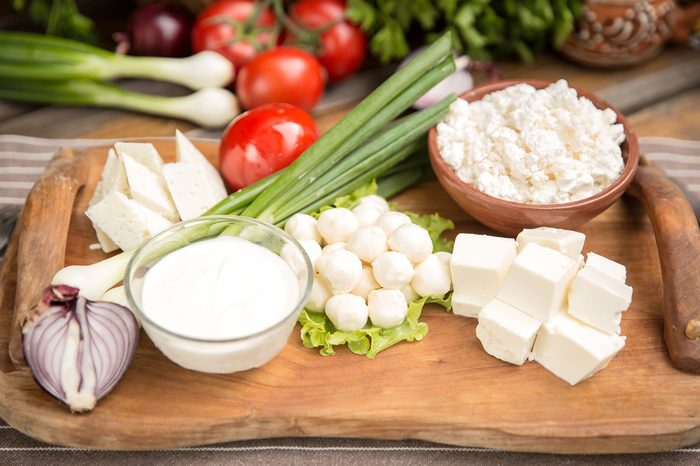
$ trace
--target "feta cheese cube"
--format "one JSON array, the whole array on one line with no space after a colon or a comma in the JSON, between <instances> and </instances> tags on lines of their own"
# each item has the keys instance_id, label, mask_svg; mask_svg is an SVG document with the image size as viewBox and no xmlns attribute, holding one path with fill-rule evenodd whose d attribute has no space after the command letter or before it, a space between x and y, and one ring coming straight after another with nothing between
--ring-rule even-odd
<instances>
[{"instance_id":1,"label":"feta cheese cube","mask_svg":"<svg viewBox=\"0 0 700 466\"><path fill-rule=\"evenodd\" d=\"M495 357L509 363L520 365L524 363L532 349L538 331L540 327L540 322L510 305L496 298L492 300L482 309L478 316L478 324L475 332L486 352Z\"/></svg>"},{"instance_id":2,"label":"feta cheese cube","mask_svg":"<svg viewBox=\"0 0 700 466\"><path fill-rule=\"evenodd\" d=\"M620 313L628 308L631 302L632 294L632 288L620 281L596 268L586 265L577 275L573 282L569 296L569 313L578 319L605 332L612 333L620 333L619 325L621 317Z\"/></svg>"},{"instance_id":3,"label":"feta cheese cube","mask_svg":"<svg viewBox=\"0 0 700 466\"><path fill-rule=\"evenodd\" d=\"M116 191L106 194L102 200L87 209L86 214L96 227L101 230L124 251L132 249L139 245L146 239L170 226L170 222L137 202Z\"/></svg>"},{"instance_id":4,"label":"feta cheese cube","mask_svg":"<svg viewBox=\"0 0 700 466\"><path fill-rule=\"evenodd\" d=\"M455 292L488 298L492 298L496 295L506 273L516 255L516 242L511 238L507 238L462 233L457 235L450 263L453 286Z\"/></svg>"},{"instance_id":5,"label":"feta cheese cube","mask_svg":"<svg viewBox=\"0 0 700 466\"><path fill-rule=\"evenodd\" d=\"M594 268L610 276L623 283L626 281L626 267L623 265L592 252L589 252L587 256L586 267Z\"/></svg>"},{"instance_id":6,"label":"feta cheese cube","mask_svg":"<svg viewBox=\"0 0 700 466\"><path fill-rule=\"evenodd\" d=\"M572 385L576 384L606 367L610 361L625 345L625 338L618 335L607 334L582 323L562 312L557 314L548 322L541 327L530 358L535 360L552 373Z\"/></svg>"},{"instance_id":7,"label":"feta cheese cube","mask_svg":"<svg viewBox=\"0 0 700 466\"><path fill-rule=\"evenodd\" d=\"M215 198L214 194L210 188L208 180L205 174L204 169L200 164L179 162L164 165L163 170L163 176L168 190L171 195L181 219L185 220L197 217L205 212L220 200Z\"/></svg>"},{"instance_id":8,"label":"feta cheese cube","mask_svg":"<svg viewBox=\"0 0 700 466\"><path fill-rule=\"evenodd\" d=\"M113 191L119 192L128 196L129 192L128 184L125 171L122 163L117 156L114 150L109 149L105 165L103 169L100 181L97 184L94 192L88 206L91 206L101 201L108 192ZM120 248L101 230L97 227L93 225L99 243L103 251L108 253L116 250Z\"/></svg>"},{"instance_id":9,"label":"feta cheese cube","mask_svg":"<svg viewBox=\"0 0 700 466\"><path fill-rule=\"evenodd\" d=\"M548 227L541 227L533 229L525 229L517 236L518 252L522 251L527 244L534 243L554 249L570 257L575 259L581 252L586 238L584 234L576 231L567 230Z\"/></svg>"},{"instance_id":10,"label":"feta cheese cube","mask_svg":"<svg viewBox=\"0 0 700 466\"><path fill-rule=\"evenodd\" d=\"M497 297L533 317L543 323L562 307L570 284L577 269L579 262L553 249L548 248L535 243L529 243L516 257L509 270L498 293Z\"/></svg>"},{"instance_id":11,"label":"feta cheese cube","mask_svg":"<svg viewBox=\"0 0 700 466\"><path fill-rule=\"evenodd\" d=\"M152 172L160 177L162 174L163 161L153 144L147 143L137 143L117 142L114 146L119 157L122 158L126 156L130 157L147 168Z\"/></svg>"},{"instance_id":12,"label":"feta cheese cube","mask_svg":"<svg viewBox=\"0 0 700 466\"><path fill-rule=\"evenodd\" d=\"M481 309L491 300L487 298L466 293L453 293L451 302L454 315L477 318Z\"/></svg>"},{"instance_id":13,"label":"feta cheese cube","mask_svg":"<svg viewBox=\"0 0 700 466\"><path fill-rule=\"evenodd\" d=\"M176 130L176 158L177 162L195 163L201 165L207 178L210 191L217 202L227 196L227 192L222 179L217 170L207 159L194 145L187 137L178 130Z\"/></svg>"},{"instance_id":14,"label":"feta cheese cube","mask_svg":"<svg viewBox=\"0 0 700 466\"><path fill-rule=\"evenodd\" d=\"M147 168L147 167L128 155L122 155L121 157L126 173L132 198L139 203L167 219L174 222L180 220L175 206L162 177L162 169L159 175Z\"/></svg>"}]
</instances>

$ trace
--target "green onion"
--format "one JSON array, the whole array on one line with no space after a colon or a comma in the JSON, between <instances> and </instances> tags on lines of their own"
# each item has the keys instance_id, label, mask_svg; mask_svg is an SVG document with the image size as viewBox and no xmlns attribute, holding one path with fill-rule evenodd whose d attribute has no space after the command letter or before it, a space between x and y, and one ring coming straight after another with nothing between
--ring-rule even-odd
<instances>
[{"instance_id":1,"label":"green onion","mask_svg":"<svg viewBox=\"0 0 700 466\"><path fill-rule=\"evenodd\" d=\"M98 106L119 108L170 117L185 119L207 127L218 127L226 125L239 111L236 98L231 92L220 88L205 88L183 97L167 97L150 95L129 91L109 83L88 80L46 81L0 77L0 99L47 104Z\"/></svg>"},{"instance_id":2,"label":"green onion","mask_svg":"<svg viewBox=\"0 0 700 466\"><path fill-rule=\"evenodd\" d=\"M392 197L405 189L421 180L425 169L419 167L415 167L399 171L387 176L383 176L377 180L378 186L377 195L386 198Z\"/></svg>"},{"instance_id":3,"label":"green onion","mask_svg":"<svg viewBox=\"0 0 700 466\"><path fill-rule=\"evenodd\" d=\"M223 87L232 81L234 71L230 62L218 53L206 51L184 58L138 57L116 54L72 40L26 33L0 31L0 78L13 79L29 79L51 81L62 81L76 79L107 80L122 77L138 77L173 82L194 89L201 89L209 87Z\"/></svg>"},{"instance_id":4,"label":"green onion","mask_svg":"<svg viewBox=\"0 0 700 466\"><path fill-rule=\"evenodd\" d=\"M279 206L283 205L304 189L327 170L331 166L340 160L367 138L374 134L392 118L410 106L414 100L409 95L421 95L455 70L450 51L450 37L449 33L442 36L406 66L396 72L351 111L337 124L310 147L265 191L242 213L246 215L268 221L276 222L272 214Z\"/></svg>"},{"instance_id":5,"label":"green onion","mask_svg":"<svg viewBox=\"0 0 700 466\"><path fill-rule=\"evenodd\" d=\"M233 193L208 210L204 215L227 215L242 211L246 207L278 178L285 169L283 169L253 184L239 190Z\"/></svg>"}]
</instances>

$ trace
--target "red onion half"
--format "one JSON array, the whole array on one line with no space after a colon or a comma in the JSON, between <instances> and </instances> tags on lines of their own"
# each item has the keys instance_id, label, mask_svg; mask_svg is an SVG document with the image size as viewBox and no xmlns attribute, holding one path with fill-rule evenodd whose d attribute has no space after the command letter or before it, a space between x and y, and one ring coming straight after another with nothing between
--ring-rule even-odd
<instances>
[{"instance_id":1,"label":"red onion half","mask_svg":"<svg viewBox=\"0 0 700 466\"><path fill-rule=\"evenodd\" d=\"M190 54L190 36L193 23L192 17L186 12L171 5L160 3L155 3L142 6L134 10L129 18L127 31L128 41L128 46L120 45L120 49L128 48L127 54L135 55L171 57L183 57Z\"/></svg>"},{"instance_id":2,"label":"red onion half","mask_svg":"<svg viewBox=\"0 0 700 466\"><path fill-rule=\"evenodd\" d=\"M138 341L139 331L137 321L128 309L115 303L88 300L79 295L79 289L65 285L52 285L44 291L33 318L23 326L23 347L25 359L30 368L37 383L50 394L66 404L74 412L90 411L99 399L108 394L122 377L133 357Z\"/></svg>"}]
</instances>

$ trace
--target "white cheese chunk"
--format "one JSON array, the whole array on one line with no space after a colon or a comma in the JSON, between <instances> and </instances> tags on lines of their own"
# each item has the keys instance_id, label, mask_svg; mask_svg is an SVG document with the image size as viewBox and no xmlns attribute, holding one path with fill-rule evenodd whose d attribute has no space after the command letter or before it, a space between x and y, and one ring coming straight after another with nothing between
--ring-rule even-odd
<instances>
[{"instance_id":1,"label":"white cheese chunk","mask_svg":"<svg viewBox=\"0 0 700 466\"><path fill-rule=\"evenodd\" d=\"M579 266L577 261L557 251L534 243L529 243L516 257L509 270L498 293L498 298L525 312L539 321L544 323L557 311L561 308L574 275Z\"/></svg>"},{"instance_id":2,"label":"white cheese chunk","mask_svg":"<svg viewBox=\"0 0 700 466\"><path fill-rule=\"evenodd\" d=\"M195 163L201 165L207 178L209 187L213 195L217 202L227 196L227 192L223 181L217 170L207 159L194 145L187 137L178 130L176 130L176 158L177 162Z\"/></svg>"},{"instance_id":3,"label":"white cheese chunk","mask_svg":"<svg viewBox=\"0 0 700 466\"><path fill-rule=\"evenodd\" d=\"M490 298L483 297L466 293L458 293L453 293L451 302L454 315L459 315L467 317L477 318L481 309L490 301Z\"/></svg>"},{"instance_id":4,"label":"white cheese chunk","mask_svg":"<svg viewBox=\"0 0 700 466\"><path fill-rule=\"evenodd\" d=\"M97 226L93 225L100 248L106 253L112 252L120 248L119 246L110 239L108 235Z\"/></svg>"},{"instance_id":5,"label":"white cheese chunk","mask_svg":"<svg viewBox=\"0 0 700 466\"><path fill-rule=\"evenodd\" d=\"M572 258L576 259L581 252L586 238L584 234L576 231L567 230L548 227L541 227L533 229L525 229L517 236L518 252L522 251L526 245L532 242L554 249Z\"/></svg>"},{"instance_id":6,"label":"white cheese chunk","mask_svg":"<svg viewBox=\"0 0 700 466\"><path fill-rule=\"evenodd\" d=\"M612 333L620 333L619 325L621 317L620 313L628 308L631 302L632 294L632 288L617 279L587 264L577 275L572 284L569 296L569 313L576 318L605 332Z\"/></svg>"},{"instance_id":7,"label":"white cheese chunk","mask_svg":"<svg viewBox=\"0 0 700 466\"><path fill-rule=\"evenodd\" d=\"M164 162L153 145L149 143L137 143L117 142L114 146L119 157L128 156L135 160L139 163L143 165L158 176L162 176L162 169Z\"/></svg>"},{"instance_id":8,"label":"white cheese chunk","mask_svg":"<svg viewBox=\"0 0 700 466\"><path fill-rule=\"evenodd\" d=\"M516 254L516 244L514 239L462 233L457 235L450 263L453 286L455 292L490 298L496 295L506 273Z\"/></svg>"},{"instance_id":9,"label":"white cheese chunk","mask_svg":"<svg viewBox=\"0 0 700 466\"><path fill-rule=\"evenodd\" d=\"M175 206L162 177L162 169L160 176L147 168L147 167L128 155L122 155L121 157L126 173L132 198L139 203L167 219L174 222L180 220Z\"/></svg>"},{"instance_id":10,"label":"white cheese chunk","mask_svg":"<svg viewBox=\"0 0 700 466\"><path fill-rule=\"evenodd\" d=\"M625 337L603 333L573 318L562 312L557 314L548 322L542 326L536 340L531 357L552 373L572 385L576 384L606 367L612 358L624 347Z\"/></svg>"},{"instance_id":11,"label":"white cheese chunk","mask_svg":"<svg viewBox=\"0 0 700 466\"><path fill-rule=\"evenodd\" d=\"M136 247L149 237L165 229L171 225L169 221L119 192L113 191L106 195L102 200L87 209L86 214L97 228L101 230L125 252Z\"/></svg>"},{"instance_id":12,"label":"white cheese chunk","mask_svg":"<svg viewBox=\"0 0 700 466\"><path fill-rule=\"evenodd\" d=\"M476 328L476 334L486 352L495 357L509 363L520 365L524 363L532 349L540 324L540 322L510 305L498 299L493 299L482 309L478 316L478 324Z\"/></svg>"},{"instance_id":13,"label":"white cheese chunk","mask_svg":"<svg viewBox=\"0 0 700 466\"><path fill-rule=\"evenodd\" d=\"M102 172L100 181L97 184L94 192L89 204L91 206L102 200L107 193L111 191L116 191L128 196L129 192L128 184L123 165L113 149L109 149L105 165ZM101 247L104 252L108 253L119 249L117 245L101 230L93 225L98 240Z\"/></svg>"},{"instance_id":14,"label":"white cheese chunk","mask_svg":"<svg viewBox=\"0 0 700 466\"><path fill-rule=\"evenodd\" d=\"M586 267L594 268L610 276L623 283L626 281L626 267L623 265L592 252L589 252L587 256Z\"/></svg>"},{"instance_id":15,"label":"white cheese chunk","mask_svg":"<svg viewBox=\"0 0 700 466\"><path fill-rule=\"evenodd\" d=\"M209 186L209 182L201 165L192 163L170 163L163 166L163 176L167 187L177 209L179 216L182 220L186 220L197 217L204 213L218 202Z\"/></svg>"}]
</instances>

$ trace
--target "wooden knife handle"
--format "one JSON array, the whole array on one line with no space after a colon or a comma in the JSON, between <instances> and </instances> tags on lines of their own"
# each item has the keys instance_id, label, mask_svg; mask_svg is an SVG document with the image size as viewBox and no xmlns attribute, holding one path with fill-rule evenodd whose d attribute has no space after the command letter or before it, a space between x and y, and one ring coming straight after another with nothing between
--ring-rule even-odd
<instances>
[{"instance_id":1,"label":"wooden knife handle","mask_svg":"<svg viewBox=\"0 0 700 466\"><path fill-rule=\"evenodd\" d=\"M38 302L42 291L50 282L56 272L64 266L65 249L73 205L77 192L86 182L89 172L89 164L79 163L79 156L71 148L62 148L49 163L46 169L29 193L23 212L21 222L22 231L19 239L17 263L17 287L14 311L11 323L9 338L9 355L13 363L18 366L24 365L22 342L21 327Z\"/></svg>"},{"instance_id":2,"label":"wooden knife handle","mask_svg":"<svg viewBox=\"0 0 700 466\"><path fill-rule=\"evenodd\" d=\"M663 284L664 337L673 365L681 370L700 374L700 232L697 219L689 203L678 186L674 183L659 169L643 157L630 192L643 202L650 219L655 236L660 261Z\"/></svg>"}]
</instances>

